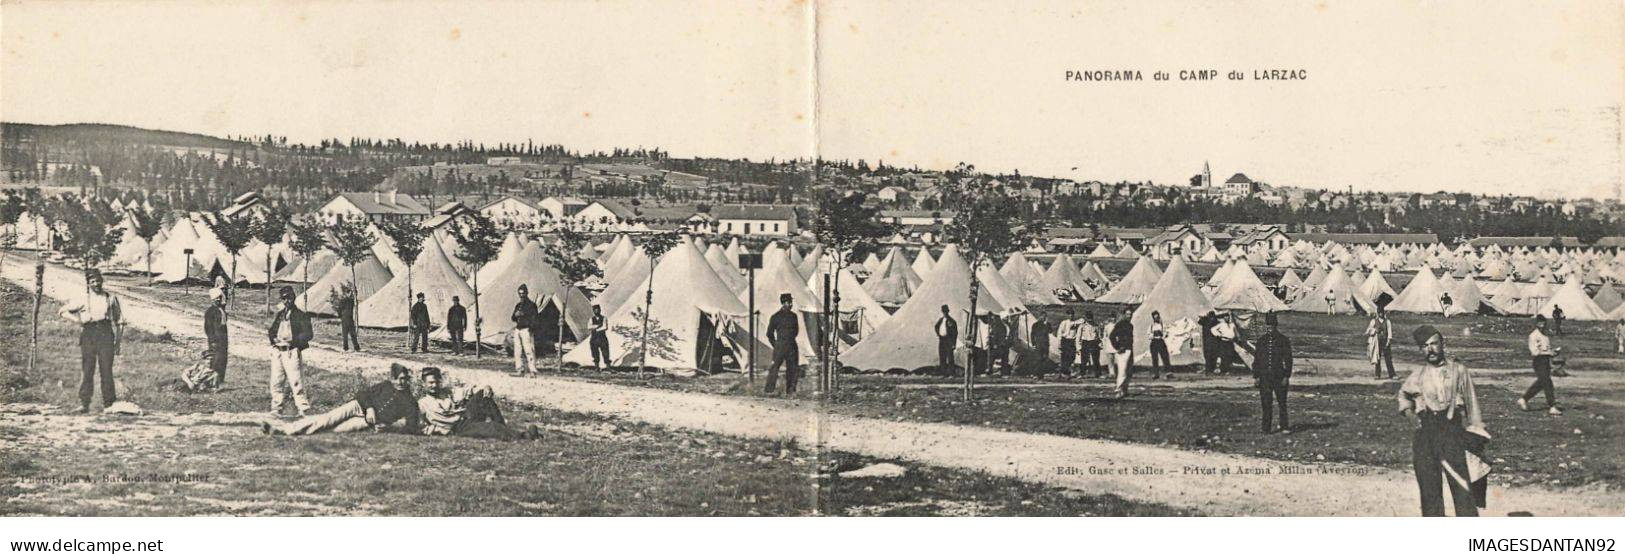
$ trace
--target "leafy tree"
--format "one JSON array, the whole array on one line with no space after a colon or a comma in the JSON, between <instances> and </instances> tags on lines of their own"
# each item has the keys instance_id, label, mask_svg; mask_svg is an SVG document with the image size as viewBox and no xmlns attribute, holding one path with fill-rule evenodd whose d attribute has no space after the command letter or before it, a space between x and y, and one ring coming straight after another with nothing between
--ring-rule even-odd
<instances>
[{"instance_id":1,"label":"leafy tree","mask_svg":"<svg viewBox=\"0 0 1625 554\"><path fill-rule=\"evenodd\" d=\"M15 227L25 209L25 203L22 196L14 192L7 192L0 200L0 267L3 267L4 256L7 251L15 247L16 235Z\"/></svg>"},{"instance_id":2,"label":"leafy tree","mask_svg":"<svg viewBox=\"0 0 1625 554\"><path fill-rule=\"evenodd\" d=\"M649 313L652 307L655 286L654 271L663 255L676 245L683 238L674 232L661 232L645 236L642 247L651 260L649 284L646 291L645 304L642 315L642 328L640 352L640 372L647 369L647 357L649 333Z\"/></svg>"},{"instance_id":3,"label":"leafy tree","mask_svg":"<svg viewBox=\"0 0 1625 554\"><path fill-rule=\"evenodd\" d=\"M817 239L830 254L835 263L831 303L838 313L840 304L839 274L851 263L857 263L871 250L877 242L889 236L894 230L892 226L881 222L877 216L879 209L865 205L866 196L860 192L844 196L831 194L820 197L810 225ZM838 325L825 324L825 333L832 335L825 338L823 344L833 345L831 351L832 367L839 371Z\"/></svg>"},{"instance_id":4,"label":"leafy tree","mask_svg":"<svg viewBox=\"0 0 1625 554\"><path fill-rule=\"evenodd\" d=\"M253 222L247 218L228 218L216 211L203 220L214 233L218 241L227 251L231 257L231 265L230 274L227 279L227 297L229 301L234 299L234 289L238 274L237 269L237 258L240 253L253 239Z\"/></svg>"},{"instance_id":5,"label":"leafy tree","mask_svg":"<svg viewBox=\"0 0 1625 554\"><path fill-rule=\"evenodd\" d=\"M327 243L326 228L319 219L309 218L303 221L290 221L289 230L291 237L289 243L290 248L304 260L302 264L303 274L302 279L305 284L301 293L308 305L308 289L310 288L309 269L312 261L317 254L324 249ZM372 243L368 243L369 250Z\"/></svg>"},{"instance_id":6,"label":"leafy tree","mask_svg":"<svg viewBox=\"0 0 1625 554\"><path fill-rule=\"evenodd\" d=\"M969 297L971 321L966 333L975 333L978 293L981 286L976 272L981 265L1020 250L1042 231L1034 222L1023 222L1019 202L1005 193L1002 188L973 183L951 183L954 197L958 198L959 214L943 228L947 242L955 244L969 263L971 271ZM974 373L970 364L966 364L963 394L966 401L970 401L974 385Z\"/></svg>"},{"instance_id":7,"label":"leafy tree","mask_svg":"<svg viewBox=\"0 0 1625 554\"><path fill-rule=\"evenodd\" d=\"M478 278L478 270L496 258L500 248L503 235L489 218L477 212L470 216L457 221L454 236L460 247L456 254L459 259L470 265L472 273L469 280L473 283L474 330L474 342L477 359L481 356L482 319Z\"/></svg>"},{"instance_id":8,"label":"leafy tree","mask_svg":"<svg viewBox=\"0 0 1625 554\"><path fill-rule=\"evenodd\" d=\"M285 207L273 206L252 222L251 233L254 237L267 247L265 251L266 293L266 310L270 313L272 304L271 291L272 275L275 269L272 264L272 251L270 247L281 242L286 234L292 215Z\"/></svg>"},{"instance_id":9,"label":"leafy tree","mask_svg":"<svg viewBox=\"0 0 1625 554\"><path fill-rule=\"evenodd\" d=\"M423 251L425 240L428 236L430 230L424 227L418 221L407 219L388 220L379 226L385 235L389 237L393 244L393 249L396 254L407 267L407 277L406 306L409 313L413 294L412 268L416 260Z\"/></svg>"},{"instance_id":10,"label":"leafy tree","mask_svg":"<svg viewBox=\"0 0 1625 554\"><path fill-rule=\"evenodd\" d=\"M58 203L59 214L56 220L66 226L66 239L60 247L64 253L80 260L87 271L111 258L125 230L118 225L117 216L103 205L99 210L93 202L90 207L74 198Z\"/></svg>"},{"instance_id":11,"label":"leafy tree","mask_svg":"<svg viewBox=\"0 0 1625 554\"><path fill-rule=\"evenodd\" d=\"M545 260L559 272L564 279L566 287L576 287L581 283L602 275L602 270L595 261L577 255L588 242L586 235L564 226L560 226L553 231L554 240L542 247ZM569 295L561 294L559 326L555 348L558 358L558 363L562 366L562 352L564 316L567 312Z\"/></svg>"},{"instance_id":12,"label":"leafy tree","mask_svg":"<svg viewBox=\"0 0 1625 554\"><path fill-rule=\"evenodd\" d=\"M153 276L151 261L152 241L162 229L162 218L160 214L138 207L133 207L127 211L131 217L135 234L144 241L146 249L144 257L146 269L150 281Z\"/></svg>"},{"instance_id":13,"label":"leafy tree","mask_svg":"<svg viewBox=\"0 0 1625 554\"><path fill-rule=\"evenodd\" d=\"M359 319L359 287L355 267L372 255L372 248L379 238L371 232L369 221L363 217L340 218L331 228L331 248L340 261L350 268L352 278L350 287L352 294L348 297L355 312L355 317Z\"/></svg>"}]
</instances>

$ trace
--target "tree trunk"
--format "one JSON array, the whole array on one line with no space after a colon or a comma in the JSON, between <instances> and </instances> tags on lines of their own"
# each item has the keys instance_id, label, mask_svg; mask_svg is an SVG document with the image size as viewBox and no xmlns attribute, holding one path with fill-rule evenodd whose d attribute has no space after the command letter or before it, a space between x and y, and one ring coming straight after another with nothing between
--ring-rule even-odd
<instances>
[{"instance_id":1,"label":"tree trunk","mask_svg":"<svg viewBox=\"0 0 1625 554\"><path fill-rule=\"evenodd\" d=\"M360 300L359 296L358 283L355 265L351 263L350 267L352 275L352 282L351 293L347 300L351 303L352 321L358 321L360 316L359 311L359 304Z\"/></svg>"},{"instance_id":2,"label":"tree trunk","mask_svg":"<svg viewBox=\"0 0 1625 554\"><path fill-rule=\"evenodd\" d=\"M308 302L308 290L311 284L308 279L309 269L309 258L307 258L302 268L302 279L304 283L301 292L302 301L305 305L306 310L310 309Z\"/></svg>"},{"instance_id":3,"label":"tree trunk","mask_svg":"<svg viewBox=\"0 0 1625 554\"><path fill-rule=\"evenodd\" d=\"M646 291L645 309L643 314L642 323L642 331L640 353L640 374L647 370L648 323L652 307L653 289L655 284L654 275L654 265L651 263L649 285Z\"/></svg>"},{"instance_id":4,"label":"tree trunk","mask_svg":"<svg viewBox=\"0 0 1625 554\"><path fill-rule=\"evenodd\" d=\"M976 316L980 284L973 265L970 282L970 311L967 317L967 337L972 345L976 343L975 335L979 322ZM971 352L967 351L967 362L965 367L962 399L967 402L971 401L973 397L974 381L974 358Z\"/></svg>"},{"instance_id":5,"label":"tree trunk","mask_svg":"<svg viewBox=\"0 0 1625 554\"><path fill-rule=\"evenodd\" d=\"M559 315L557 319L557 333L555 346L556 362L556 367L562 371L562 348L563 340L564 320L567 310L568 294L559 294L561 306ZM606 368L608 362L606 359Z\"/></svg>"},{"instance_id":6,"label":"tree trunk","mask_svg":"<svg viewBox=\"0 0 1625 554\"><path fill-rule=\"evenodd\" d=\"M408 272L407 289L406 293L408 310L408 351L411 351L415 340L412 333L411 311L413 291L412 288L412 272L411 265L408 265Z\"/></svg>"},{"instance_id":7,"label":"tree trunk","mask_svg":"<svg viewBox=\"0 0 1625 554\"><path fill-rule=\"evenodd\" d=\"M37 366L38 336L38 324L43 292L44 274L45 265L41 252L37 256L37 263L35 269L35 287L30 328L30 352L28 362L28 367L31 372Z\"/></svg>"},{"instance_id":8,"label":"tree trunk","mask_svg":"<svg viewBox=\"0 0 1625 554\"><path fill-rule=\"evenodd\" d=\"M271 293L272 285L271 276L272 278L271 255L268 247L265 258L266 264L266 273L265 292L266 312L271 314L272 304Z\"/></svg>"},{"instance_id":9,"label":"tree trunk","mask_svg":"<svg viewBox=\"0 0 1625 554\"><path fill-rule=\"evenodd\" d=\"M144 240L146 247L145 259L146 271L148 273L149 285L152 284L155 277L152 272L151 267L151 239L149 238Z\"/></svg>"},{"instance_id":10,"label":"tree trunk","mask_svg":"<svg viewBox=\"0 0 1625 554\"><path fill-rule=\"evenodd\" d=\"M230 275L227 276L227 293L228 307L234 299L235 287L235 279L237 271L237 255L234 251L231 255L232 264Z\"/></svg>"},{"instance_id":11,"label":"tree trunk","mask_svg":"<svg viewBox=\"0 0 1625 554\"><path fill-rule=\"evenodd\" d=\"M482 320L480 305L480 294L478 286L478 269L473 269L472 275L474 298L474 310L475 314L474 329L475 332L473 340L476 358L481 358Z\"/></svg>"}]
</instances>

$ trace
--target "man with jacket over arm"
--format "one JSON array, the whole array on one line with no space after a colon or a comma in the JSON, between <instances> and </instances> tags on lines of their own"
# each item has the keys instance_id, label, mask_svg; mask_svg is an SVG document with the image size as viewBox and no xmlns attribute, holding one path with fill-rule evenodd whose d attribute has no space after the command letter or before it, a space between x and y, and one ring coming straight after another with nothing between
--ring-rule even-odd
<instances>
[{"instance_id":1,"label":"man with jacket over arm","mask_svg":"<svg viewBox=\"0 0 1625 554\"><path fill-rule=\"evenodd\" d=\"M1113 326L1108 338L1111 344L1113 351L1111 362L1116 373L1116 397L1120 399L1128 397L1128 386L1133 364L1134 328L1132 321L1133 309L1125 308L1121 318Z\"/></svg>"},{"instance_id":2,"label":"man with jacket over arm","mask_svg":"<svg viewBox=\"0 0 1625 554\"><path fill-rule=\"evenodd\" d=\"M516 328L511 333L511 342L514 359L514 370L516 374L525 375L537 372L533 327L537 325L538 313L537 305L528 298L528 287L522 283L517 290L519 297L511 316Z\"/></svg>"},{"instance_id":3,"label":"man with jacket over arm","mask_svg":"<svg viewBox=\"0 0 1625 554\"><path fill-rule=\"evenodd\" d=\"M1269 312L1265 316L1266 331L1257 343L1253 371L1256 385L1260 392L1262 412L1262 431L1266 434L1272 433L1272 405L1278 405L1280 430L1290 435L1287 404L1287 392L1293 367L1291 340L1279 331L1277 315Z\"/></svg>"},{"instance_id":4,"label":"man with jacket over arm","mask_svg":"<svg viewBox=\"0 0 1625 554\"><path fill-rule=\"evenodd\" d=\"M792 306L793 298L791 294L786 293L780 295L781 308L769 320L766 336L773 349L772 365L770 366L765 389L768 394L775 394L780 365L785 366L785 391L788 396L794 395L799 374L799 356L797 340L799 333L799 321Z\"/></svg>"},{"instance_id":5,"label":"man with jacket over arm","mask_svg":"<svg viewBox=\"0 0 1625 554\"><path fill-rule=\"evenodd\" d=\"M268 338L274 350L272 354L270 383L271 401L271 412L273 416L280 414L287 399L283 393L284 386L291 392L293 401L301 418L307 416L311 406L302 388L302 352L314 337L309 315L295 305L295 295L292 288L284 286L279 292L284 305L274 318L268 330Z\"/></svg>"},{"instance_id":6,"label":"man with jacket over arm","mask_svg":"<svg viewBox=\"0 0 1625 554\"><path fill-rule=\"evenodd\" d=\"M948 374L955 365L954 359L956 344L958 337L958 329L956 320L949 315L951 311L949 305L941 305L942 316L934 323L934 333L938 340L938 357L939 361L938 370L944 374Z\"/></svg>"},{"instance_id":7,"label":"man with jacket over arm","mask_svg":"<svg viewBox=\"0 0 1625 554\"><path fill-rule=\"evenodd\" d=\"M209 354L209 366L215 377L215 387L224 387L229 351L229 343L228 318L224 296L219 289L210 289L211 304L204 314L204 328Z\"/></svg>"}]
</instances>

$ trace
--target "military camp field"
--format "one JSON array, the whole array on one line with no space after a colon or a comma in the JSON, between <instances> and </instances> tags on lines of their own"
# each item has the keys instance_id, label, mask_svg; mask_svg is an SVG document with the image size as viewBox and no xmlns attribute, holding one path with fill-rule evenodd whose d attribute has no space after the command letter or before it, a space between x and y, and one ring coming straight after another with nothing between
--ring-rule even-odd
<instances>
[{"instance_id":1,"label":"military camp field","mask_svg":"<svg viewBox=\"0 0 1625 554\"><path fill-rule=\"evenodd\" d=\"M1196 512L1106 495L1090 495L967 471L804 448L792 442L737 438L505 401L509 422L537 424L545 434L540 441L508 443L370 432L295 438L262 436L256 423L264 418L267 373L263 362L234 356L225 392L193 395L168 390L161 385L196 354L196 340L131 330L117 363L122 398L137 401L147 413L141 416L75 415L78 367L76 329L52 315L42 318L40 367L26 371L28 320L29 295L8 281L0 284L0 407L0 514L9 515L842 515L1176 515ZM318 410L342 402L359 384L356 374L307 365L305 388ZM839 474L885 462L899 466L896 476L852 477ZM47 300L41 313L54 314L58 304Z\"/></svg>"}]
</instances>

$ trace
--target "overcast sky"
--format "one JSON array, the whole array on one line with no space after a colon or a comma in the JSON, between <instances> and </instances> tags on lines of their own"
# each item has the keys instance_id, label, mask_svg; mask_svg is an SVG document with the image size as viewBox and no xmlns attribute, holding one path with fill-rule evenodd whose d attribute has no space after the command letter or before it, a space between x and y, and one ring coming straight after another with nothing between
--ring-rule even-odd
<instances>
[{"instance_id":1,"label":"overcast sky","mask_svg":"<svg viewBox=\"0 0 1625 554\"><path fill-rule=\"evenodd\" d=\"M1182 182L1209 162L1218 181L1237 171L1274 184L1377 190L1460 190L1564 196L1617 197L1625 168L1621 105L1625 100L1625 5L1618 2L1138 2L985 2L567 2L457 3L5 2L0 9L0 118L40 123L103 122L221 135L274 133L298 141L364 136L429 141L546 141L582 149L657 145L679 156L858 158L939 169L966 161L981 169L1089 179ZM1144 82L1066 82L1066 70L1136 69ZM1305 70L1307 81L1251 81L1253 70ZM1216 82L1179 82L1181 70L1219 70ZM1152 81L1157 70L1174 72L1174 82ZM1245 82L1221 78L1232 69L1249 75Z\"/></svg>"}]
</instances>

